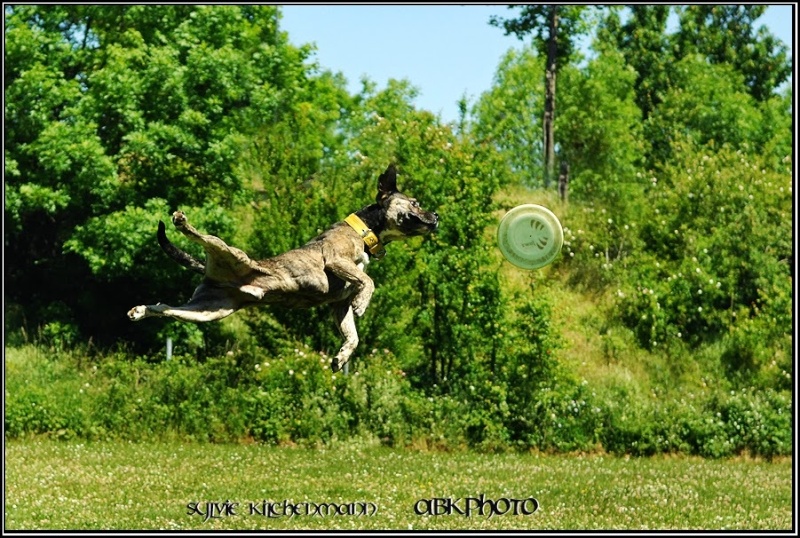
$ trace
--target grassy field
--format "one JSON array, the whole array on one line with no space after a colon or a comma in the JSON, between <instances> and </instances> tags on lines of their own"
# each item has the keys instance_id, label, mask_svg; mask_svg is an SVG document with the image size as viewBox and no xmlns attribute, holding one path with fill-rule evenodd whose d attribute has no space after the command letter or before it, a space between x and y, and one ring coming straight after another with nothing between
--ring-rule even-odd
<instances>
[{"instance_id":1,"label":"grassy field","mask_svg":"<svg viewBox=\"0 0 800 538\"><path fill-rule=\"evenodd\" d=\"M166 529L484 529L760 529L784 530L792 528L792 462L788 459L770 463L745 459L714 461L683 457L641 459L604 456L490 455L394 450L363 444L323 450L285 448L256 445L90 443L40 441L7 441L6 450L5 530L40 529ZM336 503L352 515L326 514L322 503ZM292 517L284 516L288 504L301 513ZM265 501L274 503L271 518ZM205 518L209 505L215 517ZM493 505L501 514L489 515ZM419 515L434 510L441 515ZM459 514L470 508L470 516Z\"/></svg>"}]
</instances>

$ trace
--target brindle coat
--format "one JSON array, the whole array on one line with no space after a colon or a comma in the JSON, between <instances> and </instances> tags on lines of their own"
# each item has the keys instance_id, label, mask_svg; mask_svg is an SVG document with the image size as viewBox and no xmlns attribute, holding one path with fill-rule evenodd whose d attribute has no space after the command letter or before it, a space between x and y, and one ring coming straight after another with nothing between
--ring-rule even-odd
<instances>
[{"instance_id":1,"label":"brindle coat","mask_svg":"<svg viewBox=\"0 0 800 538\"><path fill-rule=\"evenodd\" d=\"M339 371L349 359L358 343L354 316L363 316L374 290L374 282L363 270L370 258L362 235L345 222L338 222L303 246L271 258L259 261L253 260L241 250L230 246L217 237L200 233L189 224L184 212L176 211L171 218L175 227L189 239L203 246L206 253L205 264L173 245L166 237L163 223L159 223L158 241L168 255L183 265L203 274L204 278L187 304L177 307L161 304L136 306L127 313L133 322L152 316L167 316L185 321L204 322L221 319L245 307L268 304L276 304L292 308L305 308L329 304L332 308L340 331L345 341L331 364L332 371ZM379 178L376 203L355 212L384 244L433 231L438 227L438 214L420 209L416 200L398 192L396 185L396 168L391 164Z\"/></svg>"}]
</instances>

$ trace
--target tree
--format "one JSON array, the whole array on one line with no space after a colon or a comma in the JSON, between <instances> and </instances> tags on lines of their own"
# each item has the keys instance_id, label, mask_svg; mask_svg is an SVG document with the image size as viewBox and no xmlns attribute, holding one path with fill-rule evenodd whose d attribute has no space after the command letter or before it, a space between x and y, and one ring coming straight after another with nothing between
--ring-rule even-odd
<instances>
[{"instance_id":1,"label":"tree","mask_svg":"<svg viewBox=\"0 0 800 538\"><path fill-rule=\"evenodd\" d=\"M82 328L84 336L113 341L130 331L123 316L137 289L164 294L170 289L191 289L189 274L162 270L154 233L158 218L164 218L173 210L206 207L194 217L198 227L229 238L238 225L226 213L251 198L250 180L239 167L240 157L252 133L283 121L309 96L300 91L313 76L304 62L311 48L294 48L278 27L278 9L274 6L88 6L6 6L6 147L6 277L9 282L7 300L22 312L14 322L35 329L57 320Z\"/></svg>"},{"instance_id":2,"label":"tree","mask_svg":"<svg viewBox=\"0 0 800 538\"><path fill-rule=\"evenodd\" d=\"M791 357L792 291L792 167L790 154L777 166L758 152L746 152L731 145L703 146L684 138L675 141L675 157L663 166L647 194L650 203L644 208L640 230L643 248L636 253L619 311L623 319L634 331L644 347L660 345L679 346L683 343L695 346L721 340L730 348L720 357L734 375L762 369L764 374L777 379L776 386L785 386L787 380L778 374L774 361L782 356L788 371ZM758 383L753 375L744 379L749 383Z\"/></svg>"},{"instance_id":3,"label":"tree","mask_svg":"<svg viewBox=\"0 0 800 538\"><path fill-rule=\"evenodd\" d=\"M627 15L623 24L620 8L610 8L598 31L598 42L603 46L611 45L622 51L628 64L634 67L638 74L636 85L637 101L646 120L659 104L670 87L675 74L673 67L676 61L697 54L718 65L728 64L742 74L749 93L758 101L767 101L791 73L791 62L787 55L787 47L773 36L764 26L756 29L755 22L764 12L767 6L761 5L707 5L675 7L680 23L678 30L671 35L665 30L672 7L667 5L626 5Z\"/></svg>"},{"instance_id":4,"label":"tree","mask_svg":"<svg viewBox=\"0 0 800 538\"><path fill-rule=\"evenodd\" d=\"M496 17L491 17L490 24L504 28L506 35L513 33L521 40L529 33L535 33L534 41L542 56L546 58L545 69L545 100L543 120L544 150L544 185L546 189L554 177L555 159L555 142L554 138L556 93L556 76L562 64L574 54L575 38L587 30L582 16L586 6L538 5L529 6L508 6L512 9L520 8L520 16L516 19L503 19Z\"/></svg>"},{"instance_id":5,"label":"tree","mask_svg":"<svg viewBox=\"0 0 800 538\"><path fill-rule=\"evenodd\" d=\"M599 27L596 48L602 50L609 45L622 52L628 65L632 66L638 75L635 82L636 101L642 112L643 119L647 119L660 102L669 85L671 65L674 59L666 29L667 20L670 12L670 5L632 5L627 7L631 11L623 25L620 19L620 9L611 8Z\"/></svg>"},{"instance_id":6,"label":"tree","mask_svg":"<svg viewBox=\"0 0 800 538\"><path fill-rule=\"evenodd\" d=\"M626 64L622 54L614 49L601 52L584 67L569 66L562 71L561 78L565 83L560 94L560 119L556 131L559 141L561 159L570 164L570 188L576 199L588 202L598 201L622 211L642 184L636 174L646 149L640 111L635 102L635 87L636 73Z\"/></svg>"},{"instance_id":7,"label":"tree","mask_svg":"<svg viewBox=\"0 0 800 538\"><path fill-rule=\"evenodd\" d=\"M618 51L612 49L601 52L583 67L570 65L563 68L560 76L564 83L560 92L560 114L556 132L559 142L559 157L570 166L570 179L576 200L589 201L599 199L608 202L625 196L620 192L623 186L631 184L645 149L642 134L641 116L635 101L634 83L636 75ZM529 73L542 67L542 60L529 45L521 50L510 50L501 60L490 89L482 94L473 108L471 136L490 144L498 150L516 182L530 186L529 178L542 169L542 153L529 151L531 147L541 148L541 124L534 124L525 119L538 116L543 108L541 79L529 77Z\"/></svg>"},{"instance_id":8,"label":"tree","mask_svg":"<svg viewBox=\"0 0 800 538\"><path fill-rule=\"evenodd\" d=\"M700 55L685 58L675 64L672 84L662 97L662 102L644 123L645 138L651 143L650 156L651 168L659 167L671 161L675 156L676 143L688 137L699 145L711 145L717 148L726 145L749 152L754 150L760 152L761 141L765 139L764 127L759 105L748 93L741 74L728 64L711 64Z\"/></svg>"},{"instance_id":9,"label":"tree","mask_svg":"<svg viewBox=\"0 0 800 538\"><path fill-rule=\"evenodd\" d=\"M680 27L674 38L677 58L682 58L699 53L715 64L728 64L741 73L750 94L758 101L764 101L770 98L778 87L790 77L792 70L791 61L787 55L788 47L770 33L765 26L755 28L756 21L767 9L767 5L704 5L699 4L679 7Z\"/></svg>"},{"instance_id":10,"label":"tree","mask_svg":"<svg viewBox=\"0 0 800 538\"><path fill-rule=\"evenodd\" d=\"M519 50L511 49L501 58L491 87L483 93L472 108L472 118L470 136L497 149L517 183L533 187L541 185L531 179L543 176L543 148L542 125L538 122L532 122L530 118L541 117L543 109L543 79L531 77L529 73L541 71L545 65L532 46L528 45Z\"/></svg>"}]
</instances>

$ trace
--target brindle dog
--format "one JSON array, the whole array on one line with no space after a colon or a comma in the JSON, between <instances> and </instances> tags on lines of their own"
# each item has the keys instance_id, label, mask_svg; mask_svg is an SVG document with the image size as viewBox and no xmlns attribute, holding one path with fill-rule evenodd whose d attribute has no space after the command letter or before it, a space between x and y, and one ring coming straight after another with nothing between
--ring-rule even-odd
<instances>
[{"instance_id":1,"label":"brindle dog","mask_svg":"<svg viewBox=\"0 0 800 538\"><path fill-rule=\"evenodd\" d=\"M267 304L277 304L292 308L304 308L328 304L332 306L339 329L345 341L330 365L333 371L338 371L347 363L358 343L354 316L363 316L374 290L374 282L364 271L371 255L379 259L384 253L383 245L413 236L429 234L438 227L438 214L421 209L417 201L399 192L396 185L396 168L391 164L379 178L376 203L365 207L330 228L301 247L265 260L255 261L239 249L230 246L217 237L200 233L189 224L184 213L177 210L172 217L173 225L190 240L203 246L206 253L205 265L167 240L163 222L159 222L158 237L159 243L168 255L183 265L205 276L187 304L177 307L161 304L136 306L127 313L133 322L152 316L166 316L192 322L205 322L221 319L244 307Z\"/></svg>"}]
</instances>

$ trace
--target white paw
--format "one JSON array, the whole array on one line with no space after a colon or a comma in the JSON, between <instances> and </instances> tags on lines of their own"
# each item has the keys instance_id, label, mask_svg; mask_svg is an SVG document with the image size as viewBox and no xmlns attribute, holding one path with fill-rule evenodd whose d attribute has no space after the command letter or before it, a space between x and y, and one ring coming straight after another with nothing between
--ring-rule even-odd
<instances>
[{"instance_id":1,"label":"white paw","mask_svg":"<svg viewBox=\"0 0 800 538\"><path fill-rule=\"evenodd\" d=\"M133 321L137 321L143 319L146 315L147 310L146 306L137 306L128 311L128 315L129 319Z\"/></svg>"}]
</instances>

